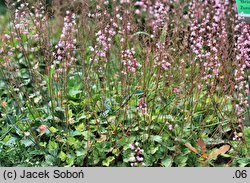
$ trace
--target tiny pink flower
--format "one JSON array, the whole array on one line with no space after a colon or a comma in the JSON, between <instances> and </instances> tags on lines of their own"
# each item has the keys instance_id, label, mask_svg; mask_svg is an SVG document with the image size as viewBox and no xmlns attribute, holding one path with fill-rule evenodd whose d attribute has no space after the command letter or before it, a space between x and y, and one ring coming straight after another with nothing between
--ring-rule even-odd
<instances>
[{"instance_id":1,"label":"tiny pink flower","mask_svg":"<svg viewBox=\"0 0 250 183\"><path fill-rule=\"evenodd\" d=\"M1 104L2 107L5 108L7 107L7 102L3 101Z\"/></svg>"},{"instance_id":2,"label":"tiny pink flower","mask_svg":"<svg viewBox=\"0 0 250 183\"><path fill-rule=\"evenodd\" d=\"M180 89L179 88L175 88L173 89L174 93L179 94L180 93Z\"/></svg>"},{"instance_id":3,"label":"tiny pink flower","mask_svg":"<svg viewBox=\"0 0 250 183\"><path fill-rule=\"evenodd\" d=\"M131 150L134 150L135 148L134 144L130 144L129 146Z\"/></svg>"}]
</instances>

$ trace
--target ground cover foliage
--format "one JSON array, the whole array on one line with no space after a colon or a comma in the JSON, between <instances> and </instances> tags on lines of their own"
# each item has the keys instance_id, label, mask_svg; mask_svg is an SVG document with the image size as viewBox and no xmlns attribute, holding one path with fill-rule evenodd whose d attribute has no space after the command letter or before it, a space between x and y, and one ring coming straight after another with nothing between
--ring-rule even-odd
<instances>
[{"instance_id":1,"label":"ground cover foliage","mask_svg":"<svg viewBox=\"0 0 250 183\"><path fill-rule=\"evenodd\" d=\"M137 167L204 166L250 166L250 138L248 98L249 94L249 58L250 28L237 14L236 3L232 0L174 0L118 0L114 1L106 0L92 1L94 0L34 1L23 0L13 1L9 0L5 3L8 9L5 14L0 16L1 25L0 58L0 166L127 166Z\"/></svg>"}]
</instances>

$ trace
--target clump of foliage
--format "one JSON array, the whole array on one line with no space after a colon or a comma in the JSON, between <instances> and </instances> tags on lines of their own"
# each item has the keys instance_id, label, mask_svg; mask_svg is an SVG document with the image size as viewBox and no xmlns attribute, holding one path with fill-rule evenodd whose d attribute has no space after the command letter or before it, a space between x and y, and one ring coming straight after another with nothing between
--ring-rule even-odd
<instances>
[{"instance_id":1,"label":"clump of foliage","mask_svg":"<svg viewBox=\"0 0 250 183\"><path fill-rule=\"evenodd\" d=\"M1 99L0 116L0 166L140 166L250 166L250 129L247 125L249 118L248 98L249 94L249 52L250 26L240 20L235 11L235 2L213 0L209 1L184 0L178 1L144 1L56 1L49 5L41 1L25 1L20 0L15 3L7 0L10 16L10 21L3 34L0 44L0 95Z\"/></svg>"}]
</instances>

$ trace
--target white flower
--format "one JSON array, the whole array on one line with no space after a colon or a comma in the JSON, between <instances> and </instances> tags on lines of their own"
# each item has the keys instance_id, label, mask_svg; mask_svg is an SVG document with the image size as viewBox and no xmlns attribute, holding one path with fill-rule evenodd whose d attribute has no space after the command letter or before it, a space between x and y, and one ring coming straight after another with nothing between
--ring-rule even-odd
<instances>
[{"instance_id":1,"label":"white flower","mask_svg":"<svg viewBox=\"0 0 250 183\"><path fill-rule=\"evenodd\" d=\"M128 161L131 162L132 162L136 161L135 157L130 157Z\"/></svg>"}]
</instances>

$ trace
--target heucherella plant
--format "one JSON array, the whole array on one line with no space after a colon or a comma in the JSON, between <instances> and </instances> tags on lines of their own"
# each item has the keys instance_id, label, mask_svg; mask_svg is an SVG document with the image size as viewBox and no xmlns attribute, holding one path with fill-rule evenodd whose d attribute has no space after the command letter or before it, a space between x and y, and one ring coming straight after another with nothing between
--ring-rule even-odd
<instances>
[{"instance_id":1,"label":"heucherella plant","mask_svg":"<svg viewBox=\"0 0 250 183\"><path fill-rule=\"evenodd\" d=\"M3 57L3 62L1 63L4 70L3 75L7 81L13 83L7 87L12 91L11 93L15 98L18 105L22 110L25 104L21 101L24 96L27 100L35 104L40 102L43 96L41 92L46 84L40 74L39 61L41 61L48 65L48 60L39 58L39 52L45 53L49 50L46 49L47 41L43 31L47 29L47 18L45 15L44 7L40 4L31 7L34 13L28 8L29 4L27 3L23 3L16 9L13 15L13 22L10 30L10 34L6 34L3 38L3 43L1 48L1 52ZM33 91L28 89L26 85L31 85ZM10 5L15 7L15 4ZM34 97L40 95L38 98ZM39 59L33 59L34 57Z\"/></svg>"},{"instance_id":2,"label":"heucherella plant","mask_svg":"<svg viewBox=\"0 0 250 183\"><path fill-rule=\"evenodd\" d=\"M250 27L238 17L235 1L223 0L126 0L87 0L83 1L61 0L54 1L8 0L6 4L9 10L3 19L8 21L5 28L1 27L0 60L0 166L126 166L130 167L161 166L167 167L174 166L250 166L249 153L250 136L249 123L249 59Z\"/></svg>"},{"instance_id":3,"label":"heucherella plant","mask_svg":"<svg viewBox=\"0 0 250 183\"><path fill-rule=\"evenodd\" d=\"M131 156L128 161L131 162L130 165L132 167L145 166L145 163L142 161L144 160L143 155L144 150L143 149L139 147L139 143L137 142L133 143L135 144L130 144L129 146L132 152L131 151Z\"/></svg>"},{"instance_id":4,"label":"heucherella plant","mask_svg":"<svg viewBox=\"0 0 250 183\"><path fill-rule=\"evenodd\" d=\"M240 20L240 19L241 18L236 15L235 37L236 40L235 45L236 58L235 62L236 68L234 72L235 80L236 81L235 85L235 89L237 94L235 95L235 99L237 103L235 107L237 114L239 125L242 129L244 127L245 121L245 117L244 113L245 113L247 108L249 108L248 98L249 94L249 76L247 77L246 73L249 73L250 61L249 51L250 39L250 25L248 25Z\"/></svg>"},{"instance_id":5,"label":"heucherella plant","mask_svg":"<svg viewBox=\"0 0 250 183\"><path fill-rule=\"evenodd\" d=\"M235 100L237 104L234 104L236 121L239 125L241 127L244 122L244 115L247 111L248 105L247 97L249 88L247 84L247 79L245 74L249 58L247 48L248 40L247 35L249 35L249 26L244 23L239 21L236 14L234 27L232 28L228 26L234 23L228 16L232 16L231 10L236 6L230 5L229 1L193 1L191 4L191 10L190 15L192 19L191 34L190 41L192 50L195 55L195 62L199 62L199 65L203 81L205 81L200 85L210 90L211 95L216 91L216 83L221 83L230 92L225 92L229 100ZM232 68L225 66L225 62L229 59L232 47L234 47L234 54L235 58L230 64ZM227 72L231 73L230 80L226 79ZM233 31L235 40L231 42L232 38L231 33ZM228 84L234 79L234 84ZM245 131L242 128L241 131Z\"/></svg>"},{"instance_id":6,"label":"heucherella plant","mask_svg":"<svg viewBox=\"0 0 250 183\"><path fill-rule=\"evenodd\" d=\"M75 18L75 14L68 11L66 12L66 16L64 19L64 25L63 30L58 43L55 47L56 51L53 53L54 57L53 65L61 65L61 69L57 69L56 72L56 76L55 74L54 79L58 81L61 75L59 74L64 73L66 73L63 75L67 75L70 71L70 67L74 64L76 60L75 56L76 44L76 40L74 35L77 31L75 27L76 25Z\"/></svg>"},{"instance_id":7,"label":"heucherella plant","mask_svg":"<svg viewBox=\"0 0 250 183\"><path fill-rule=\"evenodd\" d=\"M122 61L121 61L123 64L127 69L126 70L128 71L124 71L124 74L127 74L127 72L132 72L132 73L137 71L141 66L136 59L134 55L135 55L135 52L133 48L131 49L130 49L122 51Z\"/></svg>"}]
</instances>

